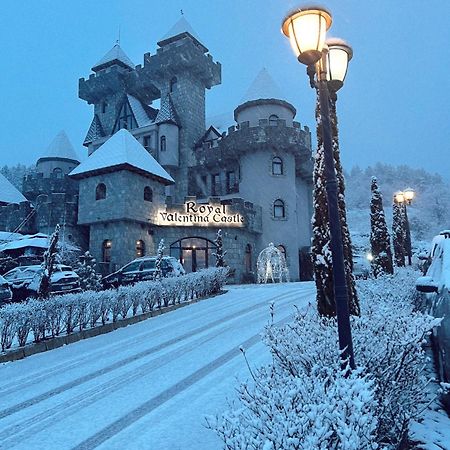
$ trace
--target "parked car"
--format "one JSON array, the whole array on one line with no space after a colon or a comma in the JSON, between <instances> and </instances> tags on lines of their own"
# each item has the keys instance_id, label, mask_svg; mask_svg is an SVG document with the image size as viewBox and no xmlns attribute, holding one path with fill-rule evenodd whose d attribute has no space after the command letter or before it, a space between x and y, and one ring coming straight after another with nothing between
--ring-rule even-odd
<instances>
[{"instance_id":1,"label":"parked car","mask_svg":"<svg viewBox=\"0 0 450 450\"><path fill-rule=\"evenodd\" d=\"M38 265L30 266L19 266L3 275L8 282L13 292L13 301L22 301L29 297L36 297L40 279L42 275L42 266ZM50 281L50 293L55 295L57 294L81 292L79 277L70 266L62 265L56 265L52 274Z\"/></svg>"},{"instance_id":2,"label":"parked car","mask_svg":"<svg viewBox=\"0 0 450 450\"><path fill-rule=\"evenodd\" d=\"M12 300L12 292L8 282L5 278L0 275L0 306L11 302Z\"/></svg>"},{"instance_id":3,"label":"parked car","mask_svg":"<svg viewBox=\"0 0 450 450\"><path fill-rule=\"evenodd\" d=\"M103 278L103 283L105 288L117 287L123 285L135 283L141 281L148 281L154 279L154 276L156 268L156 256L149 256L136 259L126 265L117 271ZM162 277L175 276L179 276L185 274L185 270L180 262L174 257L164 256L161 263Z\"/></svg>"},{"instance_id":4,"label":"parked car","mask_svg":"<svg viewBox=\"0 0 450 450\"><path fill-rule=\"evenodd\" d=\"M366 279L370 277L371 272L371 268L370 263L367 257L367 256L356 254L358 255L354 255L353 260L353 273L356 279Z\"/></svg>"}]
</instances>

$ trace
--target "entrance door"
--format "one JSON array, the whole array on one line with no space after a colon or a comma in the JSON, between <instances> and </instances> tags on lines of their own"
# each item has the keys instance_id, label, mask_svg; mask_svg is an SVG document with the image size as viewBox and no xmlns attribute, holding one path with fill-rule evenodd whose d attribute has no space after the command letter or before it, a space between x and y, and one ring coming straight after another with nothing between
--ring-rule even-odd
<instances>
[{"instance_id":1,"label":"entrance door","mask_svg":"<svg viewBox=\"0 0 450 450\"><path fill-rule=\"evenodd\" d=\"M209 267L209 265L214 264L215 260L212 254L215 250L215 244L207 239L201 238L184 238L172 244L170 248L171 256L178 258L187 272L195 272L201 269Z\"/></svg>"}]
</instances>

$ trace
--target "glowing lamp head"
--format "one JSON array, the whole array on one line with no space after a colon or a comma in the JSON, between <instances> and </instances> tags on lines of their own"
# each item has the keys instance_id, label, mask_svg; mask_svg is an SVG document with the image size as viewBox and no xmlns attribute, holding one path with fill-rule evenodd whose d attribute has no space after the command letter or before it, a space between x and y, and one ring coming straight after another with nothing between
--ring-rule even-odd
<instances>
[{"instance_id":1,"label":"glowing lamp head","mask_svg":"<svg viewBox=\"0 0 450 450\"><path fill-rule=\"evenodd\" d=\"M394 194L394 198L395 202L400 204L404 202L405 200L405 196L403 192L401 191L398 192Z\"/></svg>"},{"instance_id":2,"label":"glowing lamp head","mask_svg":"<svg viewBox=\"0 0 450 450\"><path fill-rule=\"evenodd\" d=\"M409 202L411 202L413 199L415 195L415 193L413 189L409 188L403 191L405 200Z\"/></svg>"},{"instance_id":3,"label":"glowing lamp head","mask_svg":"<svg viewBox=\"0 0 450 450\"><path fill-rule=\"evenodd\" d=\"M295 9L287 15L282 24L282 33L289 38L291 46L299 61L306 65L311 65L316 63L322 57L322 50L325 44L326 31L330 28L332 21L332 17L329 11L321 6L306 6Z\"/></svg>"},{"instance_id":4,"label":"glowing lamp head","mask_svg":"<svg viewBox=\"0 0 450 450\"><path fill-rule=\"evenodd\" d=\"M366 256L366 257L369 262L373 261L374 258L371 252L368 252Z\"/></svg>"},{"instance_id":5,"label":"glowing lamp head","mask_svg":"<svg viewBox=\"0 0 450 450\"><path fill-rule=\"evenodd\" d=\"M349 62L353 56L353 50L343 39L332 38L325 41L328 48L327 59L327 79L332 89L336 91L342 87L346 76Z\"/></svg>"}]
</instances>

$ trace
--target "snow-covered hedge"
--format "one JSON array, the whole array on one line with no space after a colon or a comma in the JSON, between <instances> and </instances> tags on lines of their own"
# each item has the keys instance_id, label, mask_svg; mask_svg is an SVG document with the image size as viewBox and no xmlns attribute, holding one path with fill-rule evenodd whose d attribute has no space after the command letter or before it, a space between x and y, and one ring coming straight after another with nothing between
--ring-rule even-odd
<instances>
[{"instance_id":1,"label":"snow-covered hedge","mask_svg":"<svg viewBox=\"0 0 450 450\"><path fill-rule=\"evenodd\" d=\"M263 338L272 353L272 363L252 373L253 381L241 385L238 390L238 404L220 417L208 418L208 423L225 443L225 448L234 450L245 449L281 450L294 449L337 449L354 450L383 448L388 449L395 448L404 435L410 419L418 415L428 399L425 387L428 382L423 372L425 355L422 347L426 336L439 321L414 309L414 281L417 274L404 270L395 275L358 283L361 305L361 316L351 318L357 369L349 374L342 370L339 363L337 328L335 320L319 317L313 304L306 312L297 312L292 323L279 327L272 324L266 327Z\"/></svg>"},{"instance_id":2,"label":"snow-covered hedge","mask_svg":"<svg viewBox=\"0 0 450 450\"><path fill-rule=\"evenodd\" d=\"M116 290L96 291L89 291L52 297L46 300L39 300L31 299L24 303L10 304L0 308L0 344L3 351L11 347L16 338L19 347L25 345L31 333L36 343L47 337L53 337L63 334L96 326L97 323L105 324L110 317L114 323L130 314L135 315L149 312L155 309L169 306L214 294L220 291L226 281L228 269L224 268L210 268L175 278L164 278L158 281L141 282L134 285L121 287Z\"/></svg>"}]
</instances>

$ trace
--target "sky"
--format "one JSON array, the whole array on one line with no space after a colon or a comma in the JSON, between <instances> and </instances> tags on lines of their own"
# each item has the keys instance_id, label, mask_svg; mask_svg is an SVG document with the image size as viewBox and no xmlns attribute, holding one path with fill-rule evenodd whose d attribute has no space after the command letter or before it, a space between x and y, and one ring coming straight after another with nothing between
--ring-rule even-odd
<instances>
[{"instance_id":1,"label":"sky","mask_svg":"<svg viewBox=\"0 0 450 450\"><path fill-rule=\"evenodd\" d=\"M65 130L80 156L85 157L87 152L82 143L92 118L92 106L77 98L78 78L89 76L91 66L112 47L120 35L120 45L136 65L143 63L143 53L156 51L156 43L180 17L181 10L214 58L222 64L222 84L207 91L207 116L233 111L260 70L265 67L280 87L287 100L297 108L297 120L314 130L315 93L309 86L305 67L297 62L286 39L280 32L281 22L287 12L299 4L291 0L46 0L9 1L1 0L0 37L2 60L0 75L1 98L0 121L0 165L33 164L60 130ZM344 38L352 45L354 52L345 85L338 93L338 109L341 151L344 167L348 170L355 165L366 167L379 161L396 165L404 164L438 173L450 181L450 53L447 46L450 41L450 0L329 0L322 3L333 13L333 24L327 36Z\"/></svg>"}]
</instances>

